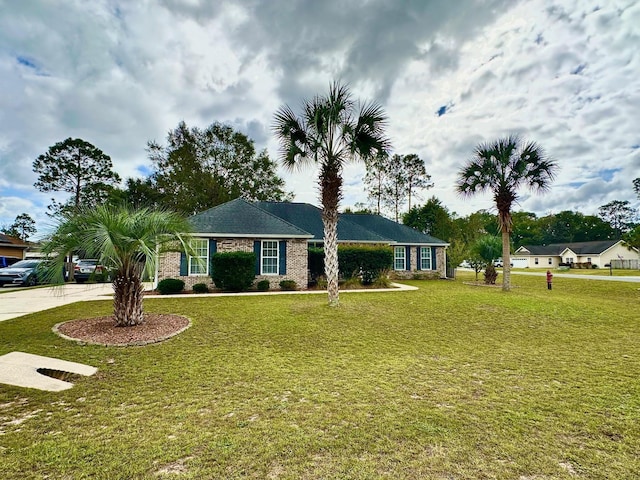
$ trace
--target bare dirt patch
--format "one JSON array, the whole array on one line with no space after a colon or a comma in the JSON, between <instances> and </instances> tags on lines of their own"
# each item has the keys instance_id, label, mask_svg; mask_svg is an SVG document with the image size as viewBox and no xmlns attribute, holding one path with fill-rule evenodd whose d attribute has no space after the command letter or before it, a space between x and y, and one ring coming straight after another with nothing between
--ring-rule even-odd
<instances>
[{"instance_id":1,"label":"bare dirt patch","mask_svg":"<svg viewBox=\"0 0 640 480\"><path fill-rule=\"evenodd\" d=\"M62 337L67 339L89 344L95 344L109 346L119 346L142 345L159 342L175 336L188 328L191 324L189 319L182 316L170 314L144 314L144 324L130 327L116 327L112 316L108 316L75 320L57 324L53 327L53 331Z\"/></svg>"}]
</instances>

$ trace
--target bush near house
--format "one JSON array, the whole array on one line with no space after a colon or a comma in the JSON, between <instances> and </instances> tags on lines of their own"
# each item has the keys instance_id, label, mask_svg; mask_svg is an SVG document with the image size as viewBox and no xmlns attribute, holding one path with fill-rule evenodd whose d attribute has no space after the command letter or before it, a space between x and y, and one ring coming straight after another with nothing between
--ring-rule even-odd
<instances>
[{"instance_id":1,"label":"bush near house","mask_svg":"<svg viewBox=\"0 0 640 480\"><path fill-rule=\"evenodd\" d=\"M281 290L288 291L293 291L297 290L297 285L295 281L291 280L282 280L279 284Z\"/></svg>"},{"instance_id":2,"label":"bush near house","mask_svg":"<svg viewBox=\"0 0 640 480\"><path fill-rule=\"evenodd\" d=\"M161 280L158 284L157 287L158 292L163 295L174 294L180 293L184 288L185 282L179 279L169 278Z\"/></svg>"},{"instance_id":3,"label":"bush near house","mask_svg":"<svg viewBox=\"0 0 640 480\"><path fill-rule=\"evenodd\" d=\"M339 270L343 277L348 278L358 276L360 277L364 285L372 284L380 275L384 271L391 268L393 260L393 250L387 246L375 246L351 245L349 246L341 246L338 251Z\"/></svg>"},{"instance_id":4,"label":"bush near house","mask_svg":"<svg viewBox=\"0 0 640 480\"><path fill-rule=\"evenodd\" d=\"M207 284L203 283L198 283L193 285L192 289L194 293L201 294L208 293L209 291Z\"/></svg>"},{"instance_id":5,"label":"bush near house","mask_svg":"<svg viewBox=\"0 0 640 480\"><path fill-rule=\"evenodd\" d=\"M270 281L265 279L260 281L257 284L257 290L260 291L268 291L270 287Z\"/></svg>"},{"instance_id":6,"label":"bush near house","mask_svg":"<svg viewBox=\"0 0 640 480\"><path fill-rule=\"evenodd\" d=\"M388 270L392 267L393 257L393 250L388 246L348 245L341 245L338 249L338 259L340 276L344 279L348 279L354 277L360 277L363 285L369 285L373 283L380 277L381 273ZM312 247L308 249L308 261L311 281L314 283L320 279L324 274L324 249Z\"/></svg>"},{"instance_id":7,"label":"bush near house","mask_svg":"<svg viewBox=\"0 0 640 480\"><path fill-rule=\"evenodd\" d=\"M315 247L310 247L308 250L308 266L310 274L310 278L313 283L317 282L324 274L324 249Z\"/></svg>"},{"instance_id":8,"label":"bush near house","mask_svg":"<svg viewBox=\"0 0 640 480\"><path fill-rule=\"evenodd\" d=\"M248 290L254 282L255 276L255 271L256 257L254 253L244 252L225 252L214 254L212 258L212 279L216 286L222 290L239 292Z\"/></svg>"}]
</instances>

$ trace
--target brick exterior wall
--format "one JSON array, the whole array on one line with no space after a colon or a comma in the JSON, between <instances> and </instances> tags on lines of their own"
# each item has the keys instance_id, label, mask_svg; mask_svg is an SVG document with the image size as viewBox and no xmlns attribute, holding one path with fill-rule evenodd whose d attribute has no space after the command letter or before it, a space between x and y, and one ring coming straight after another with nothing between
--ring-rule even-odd
<instances>
[{"instance_id":1,"label":"brick exterior wall","mask_svg":"<svg viewBox=\"0 0 640 480\"><path fill-rule=\"evenodd\" d=\"M279 290L279 284L283 279L295 281L299 289L306 289L308 282L308 266L307 243L306 239L288 239L286 248L287 254L286 275L256 275L255 283L265 279L269 281L271 290ZM176 278L185 281L185 289L189 290L197 283L206 283L211 289L215 287L209 275L194 275L180 276L180 252L168 252L161 255L158 262L158 281L168 278ZM261 239L245 238L222 238L217 240L217 253L240 251L253 253L254 241Z\"/></svg>"},{"instance_id":2,"label":"brick exterior wall","mask_svg":"<svg viewBox=\"0 0 640 480\"><path fill-rule=\"evenodd\" d=\"M417 265L417 254L419 246L410 246L410 251L409 260L410 270L393 270L393 277L400 279L410 279L417 275L423 277L446 278L446 255L444 247L436 247L436 270L418 270Z\"/></svg>"}]
</instances>

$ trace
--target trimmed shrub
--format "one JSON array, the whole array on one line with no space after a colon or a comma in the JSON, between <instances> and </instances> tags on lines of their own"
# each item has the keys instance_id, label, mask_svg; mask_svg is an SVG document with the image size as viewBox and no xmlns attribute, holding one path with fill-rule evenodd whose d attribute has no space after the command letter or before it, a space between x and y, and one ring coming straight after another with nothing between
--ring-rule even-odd
<instances>
[{"instance_id":1,"label":"trimmed shrub","mask_svg":"<svg viewBox=\"0 0 640 480\"><path fill-rule=\"evenodd\" d=\"M311 281L314 282L318 280L318 278L324 275L324 251L322 248L310 247L308 250L308 265L310 276Z\"/></svg>"},{"instance_id":2,"label":"trimmed shrub","mask_svg":"<svg viewBox=\"0 0 640 480\"><path fill-rule=\"evenodd\" d=\"M204 283L198 283L193 285L192 289L194 293L201 294L208 293L209 291L208 285Z\"/></svg>"},{"instance_id":3,"label":"trimmed shrub","mask_svg":"<svg viewBox=\"0 0 640 480\"><path fill-rule=\"evenodd\" d=\"M179 279L168 278L162 280L158 283L157 288L158 292L163 295L174 294L180 293L184 288L185 282Z\"/></svg>"},{"instance_id":4,"label":"trimmed shrub","mask_svg":"<svg viewBox=\"0 0 640 480\"><path fill-rule=\"evenodd\" d=\"M212 272L211 277L216 286L222 290L239 292L248 290L253 284L255 277L255 271L256 257L254 253L244 252L226 252L214 254L212 258Z\"/></svg>"},{"instance_id":5,"label":"trimmed shrub","mask_svg":"<svg viewBox=\"0 0 640 480\"><path fill-rule=\"evenodd\" d=\"M326 278L323 274L322 276L319 276L316 281L316 288L322 290L326 290L328 286L328 283Z\"/></svg>"},{"instance_id":6,"label":"trimmed shrub","mask_svg":"<svg viewBox=\"0 0 640 480\"><path fill-rule=\"evenodd\" d=\"M260 281L257 284L257 290L262 291L268 291L270 287L270 281L265 279Z\"/></svg>"},{"instance_id":7,"label":"trimmed shrub","mask_svg":"<svg viewBox=\"0 0 640 480\"><path fill-rule=\"evenodd\" d=\"M489 284L494 285L496 282L498 275L498 273L492 263L489 263L486 267L484 272L485 284Z\"/></svg>"},{"instance_id":8,"label":"trimmed shrub","mask_svg":"<svg viewBox=\"0 0 640 480\"><path fill-rule=\"evenodd\" d=\"M391 247L385 246L349 245L351 246L339 246L338 253L339 270L341 275L346 278L355 277L359 277L364 285L368 285L373 283L380 276L382 272L392 267L393 261L393 251Z\"/></svg>"},{"instance_id":9,"label":"trimmed shrub","mask_svg":"<svg viewBox=\"0 0 640 480\"><path fill-rule=\"evenodd\" d=\"M391 288L392 284L388 274L388 271L383 271L373 283L373 287L378 288Z\"/></svg>"},{"instance_id":10,"label":"trimmed shrub","mask_svg":"<svg viewBox=\"0 0 640 480\"><path fill-rule=\"evenodd\" d=\"M295 281L291 280L282 280L279 284L281 290L290 291L298 290L297 289L297 285Z\"/></svg>"}]
</instances>

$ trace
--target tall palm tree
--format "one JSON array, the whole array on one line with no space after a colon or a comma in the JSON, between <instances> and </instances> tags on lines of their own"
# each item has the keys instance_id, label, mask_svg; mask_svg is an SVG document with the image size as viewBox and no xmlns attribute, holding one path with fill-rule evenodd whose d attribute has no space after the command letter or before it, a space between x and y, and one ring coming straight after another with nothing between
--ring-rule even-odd
<instances>
[{"instance_id":1,"label":"tall palm tree","mask_svg":"<svg viewBox=\"0 0 640 480\"><path fill-rule=\"evenodd\" d=\"M526 142L516 135L511 135L491 143L483 143L476 147L472 158L460 170L456 190L462 195L467 197L482 191L491 191L497 208L499 224L502 233L503 291L510 291L510 236L512 229L511 207L518 198L518 189L524 186L535 192L543 192L548 190L558 168L556 162L547 157L542 148L534 142Z\"/></svg>"},{"instance_id":2,"label":"tall palm tree","mask_svg":"<svg viewBox=\"0 0 640 480\"><path fill-rule=\"evenodd\" d=\"M142 324L144 320L143 311L143 273L154 274L158 252L163 248L180 244L188 251L187 239L190 226L186 219L173 212L145 208L137 210L129 206L102 205L94 208L81 208L78 213L68 214L62 217L56 229L44 246L43 251L52 257L48 270L48 276L60 275L64 261L64 253L70 251L81 251L90 258L96 258L106 268L114 270L113 286L114 292L114 318L116 326L132 326Z\"/></svg>"},{"instance_id":3,"label":"tall palm tree","mask_svg":"<svg viewBox=\"0 0 640 480\"><path fill-rule=\"evenodd\" d=\"M387 117L381 106L372 102L361 103L353 100L348 87L336 81L332 83L326 96L316 96L312 99L303 101L301 116L297 116L286 104L275 113L274 132L281 144L281 161L285 167L291 169L311 162L319 165L319 183L322 207L322 217L324 232L325 272L327 277L329 305L337 306L339 302L338 280L337 229L339 203L342 196L342 170L347 161L368 159L388 149L389 142L385 135Z\"/></svg>"}]
</instances>

